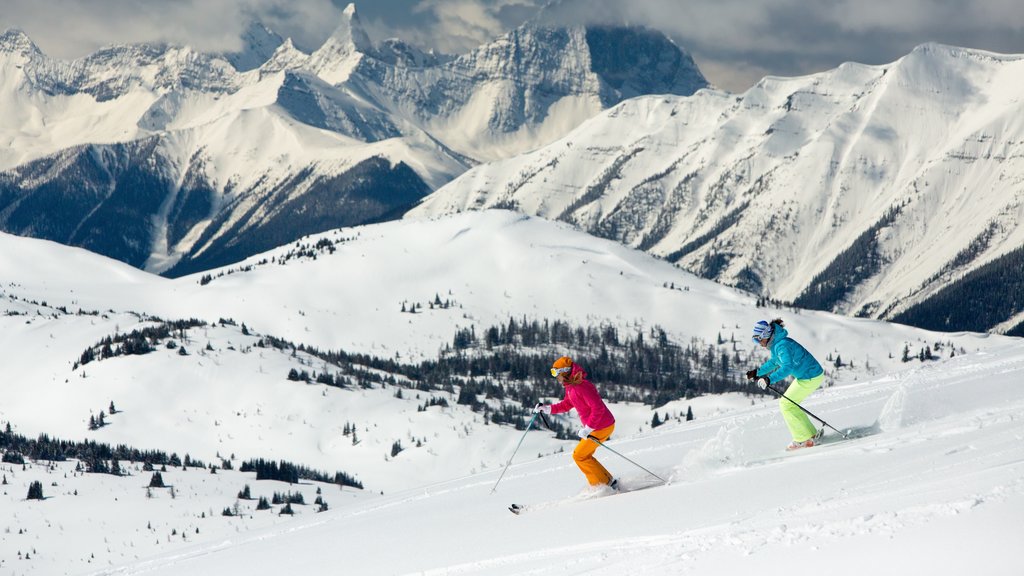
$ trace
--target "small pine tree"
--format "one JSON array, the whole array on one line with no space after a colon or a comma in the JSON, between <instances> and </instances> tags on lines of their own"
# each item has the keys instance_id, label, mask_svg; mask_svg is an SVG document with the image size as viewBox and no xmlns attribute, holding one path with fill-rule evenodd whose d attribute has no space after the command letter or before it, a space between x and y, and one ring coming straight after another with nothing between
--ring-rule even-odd
<instances>
[{"instance_id":1,"label":"small pine tree","mask_svg":"<svg viewBox=\"0 0 1024 576\"><path fill-rule=\"evenodd\" d=\"M44 500L43 487L41 481L34 481L30 483L27 498L29 500Z\"/></svg>"},{"instance_id":2,"label":"small pine tree","mask_svg":"<svg viewBox=\"0 0 1024 576\"><path fill-rule=\"evenodd\" d=\"M265 496L260 496L256 509L257 510L266 510L271 509L271 505Z\"/></svg>"},{"instance_id":3,"label":"small pine tree","mask_svg":"<svg viewBox=\"0 0 1024 576\"><path fill-rule=\"evenodd\" d=\"M154 472L151 478L149 485L150 488L162 488L166 487L163 480L162 476L160 472Z\"/></svg>"}]
</instances>

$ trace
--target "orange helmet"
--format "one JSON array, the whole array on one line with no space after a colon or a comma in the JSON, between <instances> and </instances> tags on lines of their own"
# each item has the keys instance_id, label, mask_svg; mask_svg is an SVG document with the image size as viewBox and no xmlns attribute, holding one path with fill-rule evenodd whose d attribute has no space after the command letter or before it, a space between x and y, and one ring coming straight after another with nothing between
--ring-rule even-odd
<instances>
[{"instance_id":1,"label":"orange helmet","mask_svg":"<svg viewBox=\"0 0 1024 576\"><path fill-rule=\"evenodd\" d=\"M557 359L553 364L551 370L551 376L557 376L560 374L570 372L574 363L571 358L564 356Z\"/></svg>"}]
</instances>

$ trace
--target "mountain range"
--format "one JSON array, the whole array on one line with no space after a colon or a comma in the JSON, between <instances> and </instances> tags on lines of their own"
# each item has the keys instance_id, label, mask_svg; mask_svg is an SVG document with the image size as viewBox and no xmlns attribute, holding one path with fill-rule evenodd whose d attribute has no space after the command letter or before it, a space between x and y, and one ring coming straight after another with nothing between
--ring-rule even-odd
<instances>
[{"instance_id":1,"label":"mountain range","mask_svg":"<svg viewBox=\"0 0 1024 576\"><path fill-rule=\"evenodd\" d=\"M8 143L0 152L0 230L86 248L150 271L174 276L238 261L311 233L401 216L407 208L473 165L526 151L559 138L588 117L627 98L649 93L690 94L708 84L687 54L661 34L639 27L550 27L529 23L478 49L457 57L426 53L396 39L374 44L363 29L353 4L348 6L337 29L318 49L307 55L259 24L247 29L245 50L234 54L205 54L183 46L145 44L110 47L72 62L49 59L19 30L0 34L0 103L7 114L0 125L0 138Z\"/></svg>"},{"instance_id":2,"label":"mountain range","mask_svg":"<svg viewBox=\"0 0 1024 576\"><path fill-rule=\"evenodd\" d=\"M886 67L851 64L804 78L767 78L743 95L711 89L685 51L655 31L627 26L554 27L533 22L461 57L425 52L396 39L373 43L350 5L334 34L308 55L258 22L247 29L240 52L211 55L174 45L113 46L72 62L49 59L20 31L0 34L0 211L0 501L8 519L0 543L0 572L22 574L320 573L393 574L785 574L802 565L838 573L1014 574L1024 501L1020 338L1022 327L1018 72L1022 58L929 44ZM742 374L768 357L748 336L755 320L777 318L822 363L826 380L803 405L829 422L821 446L792 453L776 395L747 384ZM569 354L587 369L616 419L615 435L595 453L620 482L621 492L587 486L572 459L579 413L532 420L531 407L566 394L547 372L553 358Z\"/></svg>"},{"instance_id":3,"label":"mountain range","mask_svg":"<svg viewBox=\"0 0 1024 576\"><path fill-rule=\"evenodd\" d=\"M650 252L705 278L802 307L907 323L937 330L969 330L1024 334L1024 191L1024 108L1016 81L1024 69L1023 58L928 43L892 64L876 66L848 63L827 72L796 78L767 77L742 95L704 89L691 96L648 96L631 99L585 122L562 139L527 154L478 166L426 198L408 217L427 217L466 210L499 207L568 222L587 232Z\"/></svg>"},{"instance_id":4,"label":"mountain range","mask_svg":"<svg viewBox=\"0 0 1024 576\"><path fill-rule=\"evenodd\" d=\"M0 35L0 100L10 112L0 129L11 145L0 152L0 230L80 246L156 273L176 276L236 262L303 236L343 226L496 207L566 221L592 234L644 250L708 279L798 306L935 328L1024 334L1024 230L1020 228L1023 130L1014 81L1022 58L928 43L890 65L845 64L827 72L796 78L767 77L742 95L712 90L686 52L658 32L629 26L547 27L533 21L461 57L427 53L396 39L372 43L351 4L333 35L308 55L258 23L247 29L244 50L233 54L206 54L172 45L113 46L73 62L50 60L18 30Z\"/></svg>"}]
</instances>

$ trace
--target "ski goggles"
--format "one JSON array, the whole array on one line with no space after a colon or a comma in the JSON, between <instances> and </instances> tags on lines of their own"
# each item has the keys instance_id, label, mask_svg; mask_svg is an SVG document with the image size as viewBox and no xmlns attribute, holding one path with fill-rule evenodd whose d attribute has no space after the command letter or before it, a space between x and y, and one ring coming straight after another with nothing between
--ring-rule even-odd
<instances>
[{"instance_id":1,"label":"ski goggles","mask_svg":"<svg viewBox=\"0 0 1024 576\"><path fill-rule=\"evenodd\" d=\"M561 368L551 368L550 372L552 377L556 377L560 374L567 373L571 371L571 367L563 367Z\"/></svg>"}]
</instances>

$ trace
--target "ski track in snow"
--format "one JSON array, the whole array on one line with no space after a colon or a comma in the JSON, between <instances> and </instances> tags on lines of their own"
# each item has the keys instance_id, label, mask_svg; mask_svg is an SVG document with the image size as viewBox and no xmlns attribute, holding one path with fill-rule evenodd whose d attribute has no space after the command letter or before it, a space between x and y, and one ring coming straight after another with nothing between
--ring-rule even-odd
<instances>
[{"instance_id":1,"label":"ski track in snow","mask_svg":"<svg viewBox=\"0 0 1024 576\"><path fill-rule=\"evenodd\" d=\"M1024 439L1018 423L1024 420L1024 405L1018 400L997 408L987 408L965 414L955 412L904 425L904 417L921 407L914 400L961 387L971 377L1022 371L1021 360L1015 359L982 366L969 363L944 366L940 380L934 370L912 369L898 379L896 391L884 392L885 379L864 385L865 390L832 390L816 403L824 406L845 399L847 408L873 404L881 406L875 423L853 428L852 438L843 441L832 431L828 443L814 449L781 455L742 459L741 438L743 428L766 415L761 413L735 417L701 446L690 450L673 475L672 488L687 484L686 474L702 467L705 477L747 473L754 467L786 465L795 458L838 459L891 455L890 465L874 471L866 470L857 482L855 494L812 489L805 500L755 514L752 518L671 534L596 540L573 546L560 546L406 574L425 576L468 574L527 574L539 576L570 573L605 575L665 573L686 573L703 553L725 550L747 556L778 547L815 547L859 536L872 535L891 539L911 527L925 526L938 518L959 516L982 506L996 506L1024 493L1024 477L995 481L991 489L964 497L949 488L959 480L1021 469L1023 462L1013 444ZM527 512L534 513L575 505L606 494L598 493L527 505ZM993 426L1000 429L995 435L1007 449L979 451L970 436ZM861 513L880 499L895 497L908 503L895 509ZM902 449L929 442L932 449L913 458L902 458ZM701 480L699 473L689 480Z\"/></svg>"}]
</instances>

